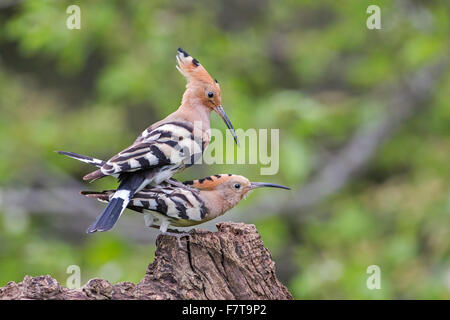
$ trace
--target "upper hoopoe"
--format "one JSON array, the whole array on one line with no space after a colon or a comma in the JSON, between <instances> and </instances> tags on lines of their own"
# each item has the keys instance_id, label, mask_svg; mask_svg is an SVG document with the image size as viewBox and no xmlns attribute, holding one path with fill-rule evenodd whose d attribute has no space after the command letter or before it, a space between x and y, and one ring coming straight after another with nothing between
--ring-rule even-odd
<instances>
[{"instance_id":1,"label":"upper hoopoe","mask_svg":"<svg viewBox=\"0 0 450 320\"><path fill-rule=\"evenodd\" d=\"M213 109L222 118L238 143L233 127L221 105L221 95L219 85L199 62L181 49L177 50L177 68L188 80L180 107L164 119L155 123L142 132L133 144L107 161L93 162L86 160L91 158L67 152L58 152L66 155L101 167L97 170L83 177L84 180L95 180L107 176L113 176L119 178L120 184L107 206L87 230L88 233L111 230L135 193L138 192L148 184L157 185L169 179L176 173L191 165L200 157L210 141L209 131L210 127L209 114Z\"/></svg>"},{"instance_id":2,"label":"upper hoopoe","mask_svg":"<svg viewBox=\"0 0 450 320\"><path fill-rule=\"evenodd\" d=\"M128 205L129 209L143 213L148 210L150 214L146 216L146 226L157 226L163 234L176 236L180 246L180 238L190 234L184 233L167 232L169 226L182 227L187 227L203 223L222 215L239 203L242 198L247 195L250 191L260 187L270 187L281 188L290 190L290 188L276 184L251 182L246 178L240 175L224 174L220 174L192 181L187 181L183 183L190 187L175 186L168 184L164 184L154 187L147 187L136 193ZM81 194L103 201L110 202L115 192L113 189L108 191L98 192L82 191Z\"/></svg>"}]
</instances>

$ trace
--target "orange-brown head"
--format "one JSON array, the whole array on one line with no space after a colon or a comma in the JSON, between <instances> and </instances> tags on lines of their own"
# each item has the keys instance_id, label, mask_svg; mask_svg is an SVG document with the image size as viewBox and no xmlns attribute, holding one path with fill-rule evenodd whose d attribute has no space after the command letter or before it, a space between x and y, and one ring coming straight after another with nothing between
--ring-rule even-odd
<instances>
[{"instance_id":1,"label":"orange-brown head","mask_svg":"<svg viewBox=\"0 0 450 320\"><path fill-rule=\"evenodd\" d=\"M285 186L270 183L250 182L246 177L238 175L228 174L220 174L211 176L196 180L190 181L185 181L184 184L189 185L202 191L211 191L223 201L224 205L222 208L226 211L238 204L240 200L248 194L252 190L262 187L269 187L280 188L290 190L290 188Z\"/></svg>"},{"instance_id":2,"label":"orange-brown head","mask_svg":"<svg viewBox=\"0 0 450 320\"><path fill-rule=\"evenodd\" d=\"M237 144L238 142L234 129L222 106L221 99L221 94L220 87L217 81L213 79L204 67L200 64L198 60L189 55L187 52L180 48L179 48L176 55L177 63L177 68L183 76L185 76L187 80L186 90L183 96L183 104L200 105L216 112L223 120L232 134Z\"/></svg>"}]
</instances>

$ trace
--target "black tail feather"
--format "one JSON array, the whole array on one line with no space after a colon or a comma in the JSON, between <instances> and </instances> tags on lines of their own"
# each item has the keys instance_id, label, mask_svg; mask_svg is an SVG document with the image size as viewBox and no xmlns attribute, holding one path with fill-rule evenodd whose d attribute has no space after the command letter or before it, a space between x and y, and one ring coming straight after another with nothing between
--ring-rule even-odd
<instances>
[{"instance_id":1,"label":"black tail feather","mask_svg":"<svg viewBox=\"0 0 450 320\"><path fill-rule=\"evenodd\" d=\"M108 204L101 214L97 218L91 226L87 229L87 233L93 233L97 231L107 231L113 228L115 224L119 218L123 210L124 203L125 199L119 198L113 198Z\"/></svg>"},{"instance_id":2,"label":"black tail feather","mask_svg":"<svg viewBox=\"0 0 450 320\"><path fill-rule=\"evenodd\" d=\"M87 229L87 233L93 233L97 231L107 231L113 228L120 216L127 206L130 200L137 191L141 189L145 180L146 172L142 172L140 173L133 173L121 175L122 181L115 193L108 204L91 226Z\"/></svg>"}]
</instances>

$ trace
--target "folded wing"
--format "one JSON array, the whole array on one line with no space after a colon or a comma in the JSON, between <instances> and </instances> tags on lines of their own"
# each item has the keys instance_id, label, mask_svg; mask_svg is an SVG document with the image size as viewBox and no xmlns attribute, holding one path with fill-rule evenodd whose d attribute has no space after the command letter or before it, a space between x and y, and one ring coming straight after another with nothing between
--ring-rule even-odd
<instances>
[{"instance_id":1,"label":"folded wing","mask_svg":"<svg viewBox=\"0 0 450 320\"><path fill-rule=\"evenodd\" d=\"M207 213L207 209L204 202L199 195L198 191L174 187L167 186L163 187L146 188L141 191L136 193L130 201L128 205L129 209L140 212L147 210L159 213L174 221L182 220L195 222L204 220ZM114 189L101 192L82 191L81 193L86 196L91 198L95 198L103 202L109 202L114 194Z\"/></svg>"},{"instance_id":2,"label":"folded wing","mask_svg":"<svg viewBox=\"0 0 450 320\"><path fill-rule=\"evenodd\" d=\"M93 172L85 176L83 180L92 180L111 175L119 175L125 172L133 172L141 170L146 170L171 165L180 167L187 166L193 163L202 155L203 147L203 143L202 138L194 135L194 128L192 124L188 122L169 122L150 130L146 129L141 135L136 143L127 148L116 155L103 164L100 169Z\"/></svg>"}]
</instances>

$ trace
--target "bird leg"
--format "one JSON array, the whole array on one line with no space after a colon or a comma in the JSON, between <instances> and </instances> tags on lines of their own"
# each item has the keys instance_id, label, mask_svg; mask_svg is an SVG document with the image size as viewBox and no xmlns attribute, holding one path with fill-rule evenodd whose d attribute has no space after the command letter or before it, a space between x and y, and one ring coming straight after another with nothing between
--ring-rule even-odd
<instances>
[{"instance_id":1,"label":"bird leg","mask_svg":"<svg viewBox=\"0 0 450 320\"><path fill-rule=\"evenodd\" d=\"M150 227L148 228L153 227L155 226L153 222L155 221L153 220L155 220L153 215L148 213L144 215L144 220L145 226ZM159 228L158 226L157 228Z\"/></svg>"},{"instance_id":2,"label":"bird leg","mask_svg":"<svg viewBox=\"0 0 450 320\"><path fill-rule=\"evenodd\" d=\"M182 232L175 230L168 231L169 221L167 220L163 220L160 227L161 234L176 237L179 248L184 251L189 252L187 249L184 249L181 242L181 238L186 237L188 237L188 241L190 240L191 236L190 232Z\"/></svg>"}]
</instances>

